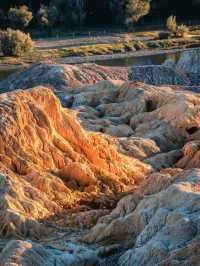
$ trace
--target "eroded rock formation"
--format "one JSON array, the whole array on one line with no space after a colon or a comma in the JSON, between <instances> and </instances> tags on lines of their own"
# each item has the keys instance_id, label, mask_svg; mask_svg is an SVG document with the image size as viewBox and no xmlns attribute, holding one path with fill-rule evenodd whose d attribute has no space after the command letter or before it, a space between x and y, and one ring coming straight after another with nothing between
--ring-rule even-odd
<instances>
[{"instance_id":1,"label":"eroded rock formation","mask_svg":"<svg viewBox=\"0 0 200 266\"><path fill-rule=\"evenodd\" d=\"M157 85L180 85L184 86L184 85L188 86L191 84L190 80L184 72L172 67L163 65L164 66L151 65L149 66L134 66L132 67L129 75L129 79L133 81L137 81L144 82L148 84Z\"/></svg>"},{"instance_id":2,"label":"eroded rock formation","mask_svg":"<svg viewBox=\"0 0 200 266\"><path fill-rule=\"evenodd\" d=\"M144 82L148 84L159 85L176 85L183 86L191 90L199 91L200 83L200 53L199 49L192 49L182 53L177 63L173 62L173 60L166 60L163 65L137 66L132 66L129 72L129 79L133 81L137 81Z\"/></svg>"},{"instance_id":3,"label":"eroded rock formation","mask_svg":"<svg viewBox=\"0 0 200 266\"><path fill-rule=\"evenodd\" d=\"M86 84L94 84L102 80L124 80L124 81L128 79L128 68L110 67L106 67L93 64L69 65L46 63L42 63L40 64L36 64L11 76L6 80L0 83L0 93L20 89L26 89L41 85L47 85L52 87L56 91L64 91L70 87Z\"/></svg>"},{"instance_id":4,"label":"eroded rock formation","mask_svg":"<svg viewBox=\"0 0 200 266\"><path fill-rule=\"evenodd\" d=\"M80 201L101 207L106 206L106 196L112 196L113 193L127 191L129 187L134 186L141 182L145 173L152 171L150 166L134 158L130 158L117 152L117 148L111 145L108 140L100 135L87 133L82 129L69 110L63 110L58 100L49 89L43 87L40 87L25 91L18 91L0 96L0 140L1 186L3 190L1 194L2 207L1 212L1 236L7 236L15 234L29 235L40 234L40 227L29 226L27 223L39 225L38 221L61 212L67 208L75 208L81 205ZM105 194L104 200L99 198Z\"/></svg>"},{"instance_id":5,"label":"eroded rock formation","mask_svg":"<svg viewBox=\"0 0 200 266\"><path fill-rule=\"evenodd\" d=\"M59 265L118 265L122 266L137 265L198 265L200 240L199 231L199 220L200 212L199 203L200 195L199 191L200 177L199 165L200 151L200 98L199 94L177 86L154 86L138 82L102 81L96 84L83 86L82 80L74 86L65 83L63 87L52 80L57 75L53 70L51 85L58 95L59 88L63 107L53 91L44 85L28 89L37 84L29 77L33 70L27 70L29 79L25 79L8 86L8 90L26 88L0 95L0 248L0 266ZM48 79L43 72L40 77ZM69 79L64 76L61 83ZM10 84L7 81L1 84Z\"/></svg>"},{"instance_id":6,"label":"eroded rock formation","mask_svg":"<svg viewBox=\"0 0 200 266\"><path fill-rule=\"evenodd\" d=\"M111 214L100 219L98 223L85 238L85 241L95 243L101 241L109 241L110 245L114 241L121 244L123 249L125 244L132 247L119 258L119 265L127 266L132 265L181 265L198 265L199 261L199 246L200 242L199 235L199 218L200 210L198 205L199 197L199 190L200 174L199 170L191 170L178 173L175 172L165 171L165 173L150 176L138 192L143 193L144 198L140 200L136 199L136 194L130 195L120 201L117 207Z\"/></svg>"}]
</instances>

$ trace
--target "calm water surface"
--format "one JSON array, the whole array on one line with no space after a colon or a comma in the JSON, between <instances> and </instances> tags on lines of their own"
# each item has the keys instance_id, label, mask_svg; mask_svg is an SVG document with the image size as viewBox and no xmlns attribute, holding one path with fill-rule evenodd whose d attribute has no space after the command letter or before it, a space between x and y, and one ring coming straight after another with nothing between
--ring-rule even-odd
<instances>
[{"instance_id":1,"label":"calm water surface","mask_svg":"<svg viewBox=\"0 0 200 266\"><path fill-rule=\"evenodd\" d=\"M94 63L96 63L100 65L109 66L122 66L127 67L133 65L158 65L162 64L165 60L169 59L173 59L176 63L180 57L181 53L180 51L176 52L172 52L167 54L160 54L150 55L140 56L136 57L136 56L128 58L113 59L99 60Z\"/></svg>"}]
</instances>

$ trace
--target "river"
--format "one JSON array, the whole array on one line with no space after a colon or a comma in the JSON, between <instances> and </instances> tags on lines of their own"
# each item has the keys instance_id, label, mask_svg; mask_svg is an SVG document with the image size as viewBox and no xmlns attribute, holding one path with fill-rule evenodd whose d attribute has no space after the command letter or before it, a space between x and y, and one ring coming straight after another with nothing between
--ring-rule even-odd
<instances>
[{"instance_id":1,"label":"river","mask_svg":"<svg viewBox=\"0 0 200 266\"><path fill-rule=\"evenodd\" d=\"M150 55L139 56L135 56L126 58L104 59L106 60L98 60L94 63L101 65L108 66L117 66L128 67L132 65L158 65L162 64L165 60L170 59L171 59L176 62L179 60L181 53L181 51L177 51L173 52L173 51L169 53L158 54Z\"/></svg>"}]
</instances>

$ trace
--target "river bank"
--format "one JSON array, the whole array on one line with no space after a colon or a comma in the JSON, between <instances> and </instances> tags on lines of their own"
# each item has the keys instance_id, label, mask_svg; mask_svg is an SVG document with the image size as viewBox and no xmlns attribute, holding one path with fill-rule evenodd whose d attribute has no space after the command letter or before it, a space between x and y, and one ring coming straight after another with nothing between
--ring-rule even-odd
<instances>
[{"instance_id":1,"label":"river bank","mask_svg":"<svg viewBox=\"0 0 200 266\"><path fill-rule=\"evenodd\" d=\"M145 57L157 55L168 55L174 53L178 53L186 51L200 49L197 47L195 48L179 48L173 49L155 50L151 50L130 52L118 54L106 55L99 55L80 57L82 56L77 57L73 57L63 58L58 61L59 63L64 64L71 64L90 63L97 63L97 65L100 61L107 60L126 59L128 59L134 57L134 58L141 57Z\"/></svg>"},{"instance_id":2,"label":"river bank","mask_svg":"<svg viewBox=\"0 0 200 266\"><path fill-rule=\"evenodd\" d=\"M130 39L130 35L122 37L125 38L119 42L114 42L111 38L110 42L101 43L100 41L96 43L97 39L95 39L95 43L91 44L90 42L82 44L81 41L74 46L68 46L66 42L62 43L59 43L58 47L54 48L57 42L49 40L49 44L45 47L48 43L40 43L40 46L36 45L36 47L32 53L23 56L19 58L17 57L8 57L0 56L0 65L20 65L18 66L25 65L35 63L48 60L57 63L70 63L68 64L91 62L97 62L100 60L120 58L128 58L136 56L141 56L165 53L182 49L196 47L200 47L200 40L199 36L188 36L184 38L174 38L166 39L162 40L156 37L153 39L149 36L148 38L138 39L138 35L135 39ZM81 40L76 40L77 42Z\"/></svg>"},{"instance_id":3,"label":"river bank","mask_svg":"<svg viewBox=\"0 0 200 266\"><path fill-rule=\"evenodd\" d=\"M89 63L93 63L102 64L103 61L106 60L110 61L120 59L124 59L137 58L161 55L167 55L184 52L185 51L194 50L198 49L198 47L196 48L178 48L174 49L152 50L146 50L138 51L123 53L116 54L104 55L82 56L78 56L74 57L74 56L64 58L60 58L56 60L56 63L65 64L76 64ZM27 67L31 65L31 63L22 64L21 62L13 64L9 63L0 63L0 71L1 73L5 71L11 72L11 73L22 69ZM49 62L52 60L48 60Z\"/></svg>"}]
</instances>

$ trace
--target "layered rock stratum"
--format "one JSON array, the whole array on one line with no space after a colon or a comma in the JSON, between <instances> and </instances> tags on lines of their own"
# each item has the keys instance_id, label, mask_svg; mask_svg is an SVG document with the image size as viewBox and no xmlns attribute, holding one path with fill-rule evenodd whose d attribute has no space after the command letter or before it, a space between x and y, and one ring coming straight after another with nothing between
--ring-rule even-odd
<instances>
[{"instance_id":1,"label":"layered rock stratum","mask_svg":"<svg viewBox=\"0 0 200 266\"><path fill-rule=\"evenodd\" d=\"M187 86L157 85L145 84L141 82L127 81L123 75L116 74L114 81L111 76L89 82L85 78L70 84L67 72L60 78L60 71L54 71L58 66L44 64L32 68L13 76L0 84L1 92L9 91L0 95L0 266L7 266L33 266L118 265L127 266L160 265L165 266L186 265L199 265L200 255L199 251L200 243L199 225L200 209L199 201L200 197L200 95ZM71 69L70 66L62 66L62 69ZM50 70L42 72L46 68Z\"/></svg>"},{"instance_id":2,"label":"layered rock stratum","mask_svg":"<svg viewBox=\"0 0 200 266\"><path fill-rule=\"evenodd\" d=\"M181 53L181 55L177 63L172 60L167 60L161 65L156 65L136 66L132 66L129 72L129 79L133 81L140 81L144 82L148 84L157 85L176 85L183 86L188 88L193 89L199 88L200 84L200 58L199 56L200 52L199 48L197 49L187 50Z\"/></svg>"},{"instance_id":3,"label":"layered rock stratum","mask_svg":"<svg viewBox=\"0 0 200 266\"><path fill-rule=\"evenodd\" d=\"M64 91L70 87L79 86L85 84L94 84L102 80L121 80L126 81L128 78L128 69L119 67L107 67L101 66L94 64L84 64L72 65L54 64L50 62L42 63L35 64L28 68L10 76L4 81L0 83L0 93L20 89L26 89L34 87L39 85L50 86L56 91Z\"/></svg>"}]
</instances>

